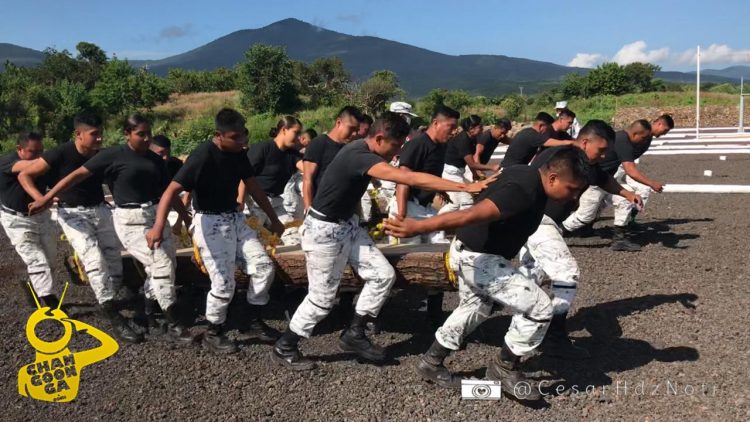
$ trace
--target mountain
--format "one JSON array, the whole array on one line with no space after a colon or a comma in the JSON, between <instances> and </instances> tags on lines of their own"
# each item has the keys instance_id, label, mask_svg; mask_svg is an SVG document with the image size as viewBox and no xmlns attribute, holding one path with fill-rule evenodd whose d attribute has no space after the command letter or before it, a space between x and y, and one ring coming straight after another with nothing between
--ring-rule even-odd
<instances>
[{"instance_id":1,"label":"mountain","mask_svg":"<svg viewBox=\"0 0 750 422\"><path fill-rule=\"evenodd\" d=\"M738 80L743 76L745 80L750 81L750 66L742 66L738 65L736 66L731 66L724 69L719 70L711 69L705 69L701 71L701 77L705 74L710 75L723 77Z\"/></svg>"},{"instance_id":2,"label":"mountain","mask_svg":"<svg viewBox=\"0 0 750 422\"><path fill-rule=\"evenodd\" d=\"M3 71L6 61L9 61L18 66L24 66L24 67L37 65L43 61L44 55L42 52L28 48L6 43L0 43L0 71Z\"/></svg>"},{"instance_id":3,"label":"mountain","mask_svg":"<svg viewBox=\"0 0 750 422\"><path fill-rule=\"evenodd\" d=\"M474 94L493 95L516 92L523 86L523 93L532 94L553 86L565 75L571 73L586 73L589 69L569 67L547 62L497 55L448 55L409 45L372 36L353 36L329 30L295 19L282 20L261 28L236 31L190 51L158 60L130 61L134 66L145 66L154 73L164 76L172 67L195 70L208 70L220 67L231 67L244 60L244 52L257 43L284 46L292 59L310 62L319 57L338 56L354 79L360 81L367 79L374 71L384 69L392 70L398 75L401 85L411 97L420 97L433 88L463 89ZM4 63L7 57L14 63L33 64L39 62L43 53L9 44L0 44L0 62ZM678 72L659 72L656 76L666 80L690 83L695 80L694 74ZM730 82L733 80L721 76L701 75L704 82Z\"/></svg>"}]
</instances>

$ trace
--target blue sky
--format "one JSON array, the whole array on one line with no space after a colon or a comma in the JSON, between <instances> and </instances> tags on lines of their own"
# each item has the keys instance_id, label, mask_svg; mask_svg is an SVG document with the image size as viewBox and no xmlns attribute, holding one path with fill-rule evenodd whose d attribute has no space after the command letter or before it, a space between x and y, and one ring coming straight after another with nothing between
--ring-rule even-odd
<instances>
[{"instance_id":1,"label":"blue sky","mask_svg":"<svg viewBox=\"0 0 750 422\"><path fill-rule=\"evenodd\" d=\"M78 40L90 41L121 58L142 59L160 58L189 50L236 30L261 27L281 19L293 17L333 30L354 35L371 35L398 41L449 54L498 54L589 67L606 60L655 62L668 70L692 69L693 51L699 43L706 52L702 57L703 67L719 68L734 64L750 65L750 0L716 0L712 2L688 0L566 1L395 1L391 0L307 1L211 1L139 0L118 1L70 0L0 0L0 41L37 49L48 47L73 50Z\"/></svg>"}]
</instances>

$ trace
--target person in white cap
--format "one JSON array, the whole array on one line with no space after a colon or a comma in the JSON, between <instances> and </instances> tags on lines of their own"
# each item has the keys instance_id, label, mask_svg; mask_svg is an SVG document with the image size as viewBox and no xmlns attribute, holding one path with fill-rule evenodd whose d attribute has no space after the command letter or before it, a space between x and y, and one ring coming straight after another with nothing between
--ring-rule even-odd
<instances>
[{"instance_id":1,"label":"person in white cap","mask_svg":"<svg viewBox=\"0 0 750 422\"><path fill-rule=\"evenodd\" d=\"M397 114L404 119L411 128L412 117L420 117L413 112L413 108L411 104L404 102L399 101L390 103L389 111ZM385 203L389 203L394 197L396 189L396 184L390 181L379 181L380 186L378 190L379 196L383 199ZM400 161L400 152L391 160L390 164L398 168ZM412 129L406 139L404 145L405 145L418 134Z\"/></svg>"},{"instance_id":2,"label":"person in white cap","mask_svg":"<svg viewBox=\"0 0 750 422\"><path fill-rule=\"evenodd\" d=\"M408 124L411 124L412 117L420 117L413 112L412 105L408 103L397 101L399 102L394 102L390 104L389 111L393 112L398 114L405 119Z\"/></svg>"},{"instance_id":3,"label":"person in white cap","mask_svg":"<svg viewBox=\"0 0 750 422\"><path fill-rule=\"evenodd\" d=\"M577 138L578 133L582 127L579 122L575 116L573 122L568 131L568 132L572 139ZM556 111L556 115L559 116L562 110L568 109L568 105L567 101L557 101L555 107Z\"/></svg>"}]
</instances>

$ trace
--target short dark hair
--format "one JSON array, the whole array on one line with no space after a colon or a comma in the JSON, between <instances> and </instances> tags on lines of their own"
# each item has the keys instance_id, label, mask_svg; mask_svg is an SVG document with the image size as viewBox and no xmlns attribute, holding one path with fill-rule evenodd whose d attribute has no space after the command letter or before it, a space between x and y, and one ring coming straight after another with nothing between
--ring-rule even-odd
<instances>
[{"instance_id":1,"label":"short dark hair","mask_svg":"<svg viewBox=\"0 0 750 422\"><path fill-rule=\"evenodd\" d=\"M433 120L439 116L443 116L443 117L459 119L461 114L457 111L447 106L443 105L439 105L435 110L432 116Z\"/></svg>"},{"instance_id":2,"label":"short dark hair","mask_svg":"<svg viewBox=\"0 0 750 422\"><path fill-rule=\"evenodd\" d=\"M380 133L386 137L392 139L398 139L402 140L408 136L410 132L410 127L400 115L393 112L387 111L382 113L380 117L372 124L368 132L368 137L372 137Z\"/></svg>"},{"instance_id":3,"label":"short dark hair","mask_svg":"<svg viewBox=\"0 0 750 422\"><path fill-rule=\"evenodd\" d=\"M634 130L637 126L641 129L639 130L651 131L651 125L647 120L643 119L639 119L631 123L630 128Z\"/></svg>"},{"instance_id":4,"label":"short dark hair","mask_svg":"<svg viewBox=\"0 0 750 422\"><path fill-rule=\"evenodd\" d=\"M29 132L24 132L20 133L18 137L16 142L17 146L21 147L23 148L27 146L29 141L37 141L42 142L43 138L41 134L37 132L31 131L27 131Z\"/></svg>"},{"instance_id":5,"label":"short dark hair","mask_svg":"<svg viewBox=\"0 0 750 422\"><path fill-rule=\"evenodd\" d=\"M241 129L246 129L245 127L246 119L237 111L230 108L222 108L217 114L215 118L215 129L220 132L224 132L235 131Z\"/></svg>"},{"instance_id":6,"label":"short dark hair","mask_svg":"<svg viewBox=\"0 0 750 422\"><path fill-rule=\"evenodd\" d=\"M467 131L474 127L478 126L482 124L482 120L480 116L476 115L471 115L467 117L463 119L462 118L460 125L464 131Z\"/></svg>"},{"instance_id":7,"label":"short dark hair","mask_svg":"<svg viewBox=\"0 0 750 422\"><path fill-rule=\"evenodd\" d=\"M311 139L313 139L318 136L318 134L313 128L309 128L304 131Z\"/></svg>"},{"instance_id":8,"label":"short dark hair","mask_svg":"<svg viewBox=\"0 0 750 422\"><path fill-rule=\"evenodd\" d=\"M369 125L372 125L374 121L372 117L370 115L366 114L362 114L362 119L361 117L360 123L365 123Z\"/></svg>"},{"instance_id":9,"label":"short dark hair","mask_svg":"<svg viewBox=\"0 0 750 422\"><path fill-rule=\"evenodd\" d=\"M337 115L335 119L342 119L347 116L355 119L359 122L362 121L362 112L356 107L348 105L342 108Z\"/></svg>"},{"instance_id":10,"label":"short dark hair","mask_svg":"<svg viewBox=\"0 0 750 422\"><path fill-rule=\"evenodd\" d=\"M578 137L580 138L590 136L596 136L600 137L604 139L608 142L614 142L615 136L615 132L613 128L607 123L602 120L594 119L589 121L583 126L579 132Z\"/></svg>"},{"instance_id":11,"label":"short dark hair","mask_svg":"<svg viewBox=\"0 0 750 422\"><path fill-rule=\"evenodd\" d=\"M506 118L499 118L501 119L496 119L494 122L494 126L503 128L507 131L508 131L512 128L512 124L510 120Z\"/></svg>"},{"instance_id":12,"label":"short dark hair","mask_svg":"<svg viewBox=\"0 0 750 422\"><path fill-rule=\"evenodd\" d=\"M566 108L563 108L559 113L558 119L560 117L568 117L574 119L576 118L576 114L572 111Z\"/></svg>"},{"instance_id":13,"label":"short dark hair","mask_svg":"<svg viewBox=\"0 0 750 422\"><path fill-rule=\"evenodd\" d=\"M670 130L673 129L675 124L673 119L671 115L667 114L663 114L655 119L654 118L654 122L662 121L663 122L668 126Z\"/></svg>"},{"instance_id":14,"label":"short dark hair","mask_svg":"<svg viewBox=\"0 0 750 422\"><path fill-rule=\"evenodd\" d=\"M154 145L164 148L169 149L171 149L171 143L170 139L166 136L161 134L154 136L151 143Z\"/></svg>"},{"instance_id":15,"label":"short dark hair","mask_svg":"<svg viewBox=\"0 0 750 422\"><path fill-rule=\"evenodd\" d=\"M123 128L126 133L130 133L138 126L142 124L146 124L151 125L151 123L146 117L139 113L133 113L126 118L124 123Z\"/></svg>"},{"instance_id":16,"label":"short dark hair","mask_svg":"<svg viewBox=\"0 0 750 422\"><path fill-rule=\"evenodd\" d=\"M270 129L269 136L273 138L277 136L283 127L284 128L288 129L298 125L302 126L302 124L296 117L289 115L285 115L280 118L275 127Z\"/></svg>"},{"instance_id":17,"label":"short dark hair","mask_svg":"<svg viewBox=\"0 0 750 422\"><path fill-rule=\"evenodd\" d=\"M97 114L90 112L85 111L78 114L74 117L74 128L77 129L81 127L86 126L95 128L99 128L103 126L103 121L101 117Z\"/></svg>"},{"instance_id":18,"label":"short dark hair","mask_svg":"<svg viewBox=\"0 0 750 422\"><path fill-rule=\"evenodd\" d=\"M548 113L544 112L540 112L535 116L535 121L538 121L543 122L548 125L550 125L554 122L554 118Z\"/></svg>"},{"instance_id":19,"label":"short dark hair","mask_svg":"<svg viewBox=\"0 0 750 422\"><path fill-rule=\"evenodd\" d=\"M585 181L589 166L587 158L585 154L580 148L571 145L559 148L541 168L547 171L553 171L558 174L568 176L571 180L580 181Z\"/></svg>"}]
</instances>

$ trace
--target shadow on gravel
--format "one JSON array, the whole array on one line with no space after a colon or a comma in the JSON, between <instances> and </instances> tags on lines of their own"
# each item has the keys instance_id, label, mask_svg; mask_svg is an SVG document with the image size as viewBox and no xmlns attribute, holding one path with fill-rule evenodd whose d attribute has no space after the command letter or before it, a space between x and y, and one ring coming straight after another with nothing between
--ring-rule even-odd
<instances>
[{"instance_id":1,"label":"shadow on gravel","mask_svg":"<svg viewBox=\"0 0 750 422\"><path fill-rule=\"evenodd\" d=\"M580 309L568 322L569 330L574 331L584 329L591 333L590 337L574 338L576 344L590 351L592 358L576 361L562 360L546 357L542 355L528 362L533 369L544 371L552 375L544 380L552 393L558 385L564 386L563 391L577 386L578 390L583 390L588 386L600 387L612 384L612 380L606 373L611 372L623 372L649 364L653 361L666 362L693 361L698 360L699 354L695 348L684 346L667 347L660 349L643 340L626 338L622 338L622 329L619 324L618 318L653 308L668 303L679 303L686 308L694 309L693 301L697 299L697 295L689 293L667 295L651 295L614 301Z\"/></svg>"},{"instance_id":2,"label":"shadow on gravel","mask_svg":"<svg viewBox=\"0 0 750 422\"><path fill-rule=\"evenodd\" d=\"M641 246L645 246L651 244L660 244L665 247L675 249L687 249L687 246L680 245L680 241L696 239L701 236L693 233L672 233L672 226L694 223L711 222L715 220L712 218L681 218L679 219L669 218L638 223L630 228L631 240ZM574 247L596 249L609 247L611 242L603 242L603 239L612 239L614 234L613 227L610 225L597 227L594 231L595 236L584 238L571 238L570 246ZM598 221L611 220L611 218L603 218Z\"/></svg>"}]
</instances>

